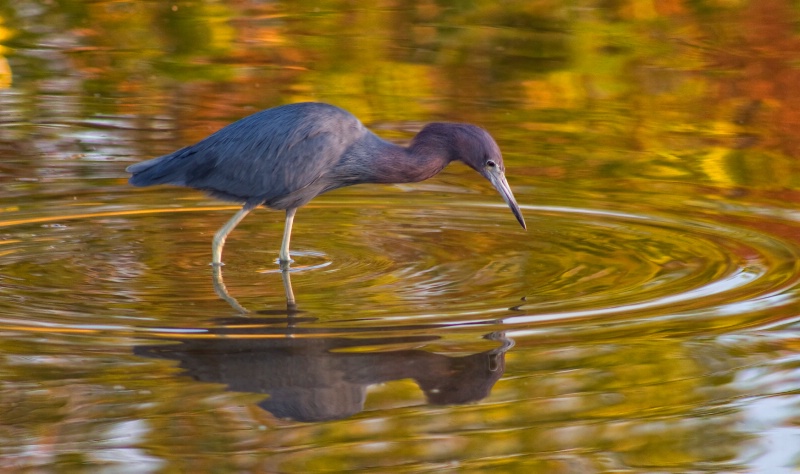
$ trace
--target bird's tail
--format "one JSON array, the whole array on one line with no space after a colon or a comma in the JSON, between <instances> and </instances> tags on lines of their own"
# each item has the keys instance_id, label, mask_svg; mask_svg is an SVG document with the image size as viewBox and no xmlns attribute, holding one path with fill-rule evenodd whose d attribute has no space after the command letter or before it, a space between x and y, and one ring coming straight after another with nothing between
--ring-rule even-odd
<instances>
[{"instance_id":1,"label":"bird's tail","mask_svg":"<svg viewBox=\"0 0 800 474\"><path fill-rule=\"evenodd\" d=\"M158 184L172 184L181 185L184 180L182 167L180 165L180 160L175 160L177 152L143 162L137 163L127 167L126 171L132 174L128 182L135 186L146 186Z\"/></svg>"}]
</instances>

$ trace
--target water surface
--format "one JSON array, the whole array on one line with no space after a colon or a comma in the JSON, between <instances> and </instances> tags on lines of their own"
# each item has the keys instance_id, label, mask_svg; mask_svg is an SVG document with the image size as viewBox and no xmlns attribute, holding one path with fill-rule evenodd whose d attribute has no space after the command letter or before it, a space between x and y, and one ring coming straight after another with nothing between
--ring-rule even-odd
<instances>
[{"instance_id":1,"label":"water surface","mask_svg":"<svg viewBox=\"0 0 800 474\"><path fill-rule=\"evenodd\" d=\"M788 2L473 2L417 2L358 7L345 3L143 2L44 3L23 1L0 3L0 378L0 467L7 470L146 472L456 471L461 472L791 472L798 467L798 324L800 267L800 171L797 164L797 8ZM350 110L379 135L404 145L425 122L446 120L478 123L493 133L505 155L507 175L529 226L524 232L489 184L460 163L424 183L360 186L331 192L300 210L294 225L294 271L282 275L276 263L283 227L283 213L257 209L228 237L221 276L209 266L212 235L238 208L179 187L131 188L124 167L187 145L257 109L304 100L326 101ZM286 302L289 282L296 302Z\"/></svg>"}]
</instances>

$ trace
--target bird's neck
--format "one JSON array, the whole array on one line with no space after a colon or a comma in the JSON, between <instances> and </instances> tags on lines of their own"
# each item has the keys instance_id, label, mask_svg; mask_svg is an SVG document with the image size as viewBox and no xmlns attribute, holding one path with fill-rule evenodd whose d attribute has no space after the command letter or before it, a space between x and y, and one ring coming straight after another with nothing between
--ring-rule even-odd
<instances>
[{"instance_id":1,"label":"bird's neck","mask_svg":"<svg viewBox=\"0 0 800 474\"><path fill-rule=\"evenodd\" d=\"M444 169L453 159L448 149L442 147L420 146L415 140L406 148L400 147L399 156L395 158L400 167L400 171L404 172L408 182L417 182L425 180L434 176Z\"/></svg>"},{"instance_id":2,"label":"bird's neck","mask_svg":"<svg viewBox=\"0 0 800 474\"><path fill-rule=\"evenodd\" d=\"M369 167L363 171L370 177L364 182L381 183L402 183L423 181L439 173L451 160L445 148L426 146L418 146L415 139L408 147L402 147L376 137L377 141L370 148Z\"/></svg>"}]
</instances>

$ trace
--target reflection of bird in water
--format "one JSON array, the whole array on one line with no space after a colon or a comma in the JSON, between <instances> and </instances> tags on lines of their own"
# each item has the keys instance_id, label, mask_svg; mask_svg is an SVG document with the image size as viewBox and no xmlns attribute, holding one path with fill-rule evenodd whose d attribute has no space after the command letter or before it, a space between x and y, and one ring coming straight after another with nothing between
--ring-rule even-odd
<instances>
[{"instance_id":1,"label":"reflection of bird in water","mask_svg":"<svg viewBox=\"0 0 800 474\"><path fill-rule=\"evenodd\" d=\"M227 236L250 211L261 205L286 211L285 231L279 257L283 266L290 262L289 247L292 225L296 210L321 193L346 186L363 183L400 183L421 181L436 175L451 161L462 161L489 180L507 202L520 224L525 227L523 217L504 175L504 164L499 148L487 131L474 125L454 123L431 123L424 127L406 148L387 142L366 129L358 119L346 111L330 105L318 103L297 103L261 111L229 125L197 143L161 157L129 166L130 182L137 186L172 184L201 189L221 199L244 203L243 208L218 231L213 240L212 264L221 265L221 254Z\"/></svg>"},{"instance_id":2,"label":"reflection of bird in water","mask_svg":"<svg viewBox=\"0 0 800 474\"><path fill-rule=\"evenodd\" d=\"M513 344L500 333L492 333L485 338L503 342L501 347L479 353L456 357L414 349L374 352L346 351L357 347L408 344L416 344L437 339L437 336L410 336L369 338L329 337L316 337L312 329L291 328L271 331L258 325L259 319L247 319L244 327L228 326L212 331L225 338L201 339L188 339L176 345L137 346L134 351L138 355L179 361L186 374L200 381L226 384L233 391L269 394L269 398L258 405L278 417L310 422L345 418L362 411L369 385L405 379L413 379L424 392L428 402L438 405L463 404L484 399L505 371L505 353ZM326 328L316 330L327 335L333 330ZM280 334L304 337L275 337Z\"/></svg>"},{"instance_id":3,"label":"reflection of bird in water","mask_svg":"<svg viewBox=\"0 0 800 474\"><path fill-rule=\"evenodd\" d=\"M214 289L218 296L229 304L232 308L241 313L249 313L250 311L240 304L237 299L232 296L227 289L222 276L221 266L215 265L212 269L212 282ZM296 303L291 281L291 270L287 267L281 268L281 273L285 294L288 312L294 312L296 309Z\"/></svg>"}]
</instances>

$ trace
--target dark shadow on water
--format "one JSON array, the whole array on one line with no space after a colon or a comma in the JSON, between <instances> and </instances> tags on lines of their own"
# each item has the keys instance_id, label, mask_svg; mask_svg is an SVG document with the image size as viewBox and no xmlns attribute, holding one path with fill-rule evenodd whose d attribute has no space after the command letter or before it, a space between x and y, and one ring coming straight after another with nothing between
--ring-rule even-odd
<instances>
[{"instance_id":1,"label":"dark shadow on water","mask_svg":"<svg viewBox=\"0 0 800 474\"><path fill-rule=\"evenodd\" d=\"M268 310L250 314L256 317L239 317L215 320L217 326L205 331L208 338L170 338L179 344L140 345L134 348L134 353L141 356L178 361L185 374L199 381L225 384L232 391L268 394L268 398L258 405L278 417L307 422L342 419L363 411L368 386L398 380L411 379L420 387L429 403L439 405L464 404L484 399L505 370L505 353L514 343L501 332L491 332L483 337L498 342L500 347L469 355L450 356L417 349L390 349L391 346L420 344L440 339L447 327L440 325L426 325L370 328L361 330L314 327L315 318L298 311L292 295L288 272L284 272L287 295L287 310ZM380 337L381 332L401 335ZM215 289L222 282L215 279Z\"/></svg>"},{"instance_id":2,"label":"dark shadow on water","mask_svg":"<svg viewBox=\"0 0 800 474\"><path fill-rule=\"evenodd\" d=\"M405 379L413 379L424 393L429 403L438 405L470 403L485 398L505 370L505 353L511 343L504 343L500 348L465 356L455 357L411 349L382 352L342 353L337 351L367 346L371 347L436 340L437 336L418 336L381 338L309 337L296 338L289 327L279 338L239 339L235 335L278 335L279 331L251 328L237 330L235 326L229 326L216 332L230 337L223 339L187 339L175 345L145 345L135 347L134 353L141 356L179 361L184 373L199 381L225 384L232 391L269 394L269 398L258 405L277 417L309 422L346 418L363 410L367 389L370 385ZM503 339L503 335L493 334L489 338Z\"/></svg>"}]
</instances>

